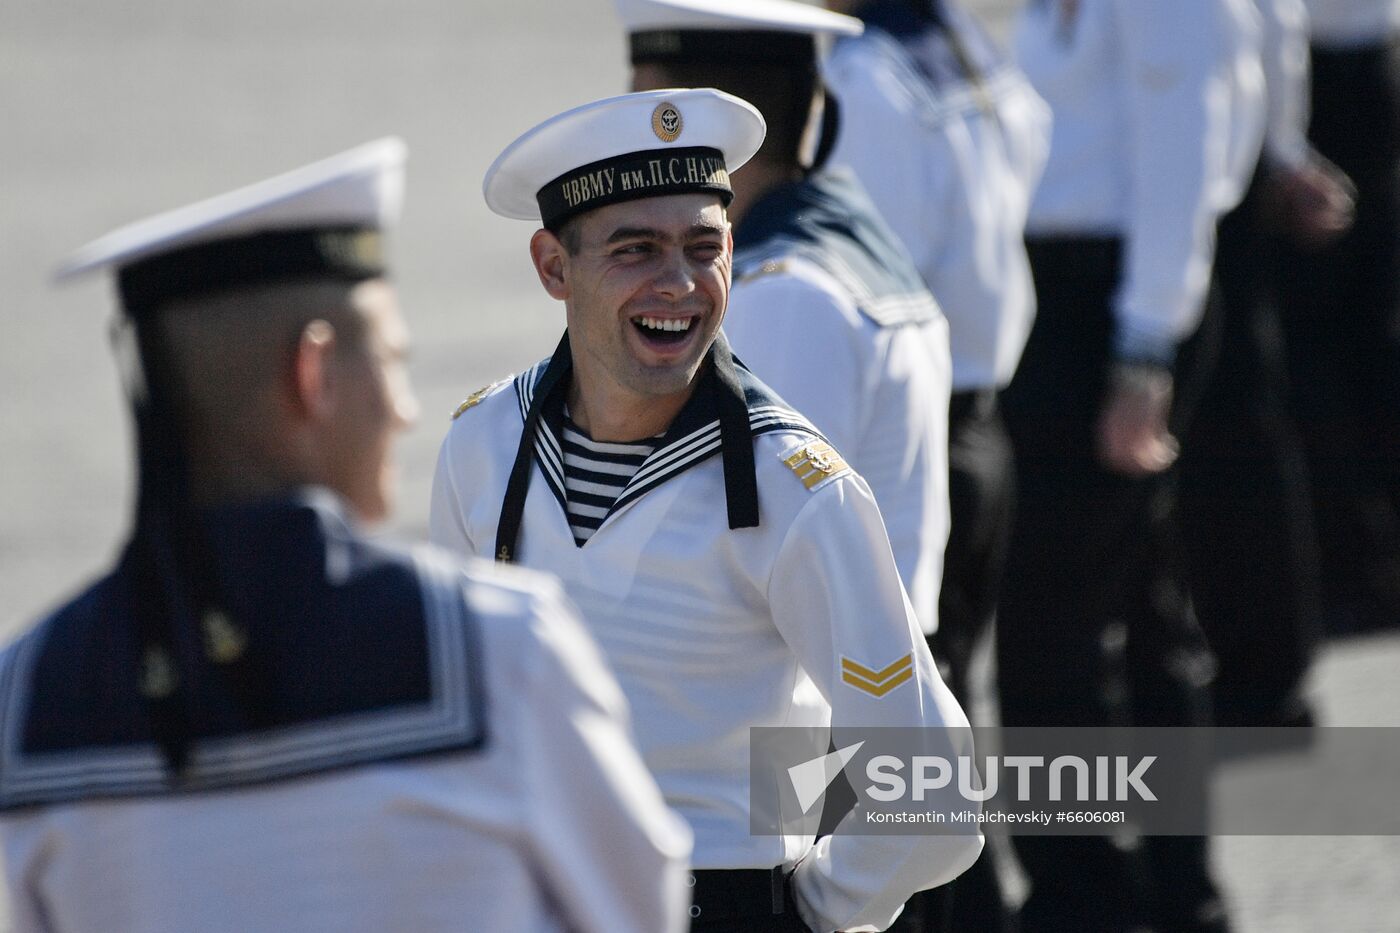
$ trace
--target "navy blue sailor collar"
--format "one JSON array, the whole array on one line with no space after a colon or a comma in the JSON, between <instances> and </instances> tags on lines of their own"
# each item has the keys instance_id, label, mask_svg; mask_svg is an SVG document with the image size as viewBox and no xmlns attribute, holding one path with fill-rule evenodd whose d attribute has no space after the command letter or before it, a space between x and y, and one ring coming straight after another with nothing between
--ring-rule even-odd
<instances>
[{"instance_id":1,"label":"navy blue sailor collar","mask_svg":"<svg viewBox=\"0 0 1400 933\"><path fill-rule=\"evenodd\" d=\"M942 26L944 22L943 0L925 0L921 8L917 8L907 0L867 0L854 11L854 15L861 19L868 27L878 28L893 36L900 37L916 34L929 25Z\"/></svg>"},{"instance_id":2,"label":"navy blue sailor collar","mask_svg":"<svg viewBox=\"0 0 1400 933\"><path fill-rule=\"evenodd\" d=\"M735 529L759 526L760 517L752 438L771 431L797 429L820 437L818 431L753 375L733 353L722 331L708 350L694 392L609 510L608 519L662 484L717 454L722 455L729 527ZM531 470L538 468L561 508L567 512L561 436L566 395L573 366L567 331L552 356L518 376L515 386L524 428L502 506L495 549L496 560L510 562L516 558Z\"/></svg>"},{"instance_id":3,"label":"navy blue sailor collar","mask_svg":"<svg viewBox=\"0 0 1400 933\"><path fill-rule=\"evenodd\" d=\"M928 323L942 314L905 248L883 220L859 182L847 168L810 172L803 178L776 186L756 201L735 229L735 281L740 281L789 256L805 256L840 283L862 313L882 327Z\"/></svg>"},{"instance_id":4,"label":"navy blue sailor collar","mask_svg":"<svg viewBox=\"0 0 1400 933\"><path fill-rule=\"evenodd\" d=\"M260 501L197 511L225 599L215 628L208 617L177 625L172 644L189 742L189 762L176 774L166 766L151 713L152 668L141 652L130 550L114 571L0 654L0 810L65 801L214 790L315 774L373 762L476 749L485 741L485 700L475 622L468 616L455 563L423 551L410 551L367 540L358 533L337 497L325 490L308 489Z\"/></svg>"}]
</instances>

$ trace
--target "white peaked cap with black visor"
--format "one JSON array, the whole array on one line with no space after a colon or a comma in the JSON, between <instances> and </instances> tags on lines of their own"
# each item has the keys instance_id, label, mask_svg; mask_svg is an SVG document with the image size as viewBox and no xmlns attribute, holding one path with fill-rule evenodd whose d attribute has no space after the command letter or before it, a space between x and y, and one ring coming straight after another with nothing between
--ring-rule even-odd
<instances>
[{"instance_id":1,"label":"white peaked cap with black visor","mask_svg":"<svg viewBox=\"0 0 1400 933\"><path fill-rule=\"evenodd\" d=\"M728 175L750 160L762 144L767 129L761 113L746 101L714 89L667 89L628 94L592 102L557 115L527 131L506 148L487 171L483 185L484 200L493 211L508 218L539 221L552 230L583 212L623 201L687 193L715 193L726 206L732 198Z\"/></svg>"},{"instance_id":2,"label":"white peaked cap with black visor","mask_svg":"<svg viewBox=\"0 0 1400 933\"><path fill-rule=\"evenodd\" d=\"M387 137L268 179L124 226L77 250L55 273L60 280L108 268L115 270L124 311L136 318L171 299L282 280L320 276L352 280L380 276L386 271L380 233L396 224L402 204L407 147L398 137Z\"/></svg>"},{"instance_id":3,"label":"white peaked cap with black visor","mask_svg":"<svg viewBox=\"0 0 1400 933\"><path fill-rule=\"evenodd\" d=\"M834 36L862 34L863 24L860 19L794 0L615 0L616 11L629 32L660 30L757 30Z\"/></svg>"},{"instance_id":4,"label":"white peaked cap with black visor","mask_svg":"<svg viewBox=\"0 0 1400 933\"><path fill-rule=\"evenodd\" d=\"M818 41L862 34L865 25L860 19L793 0L614 0L618 15L629 35L630 57L633 64L686 62L759 64L815 67L818 56Z\"/></svg>"}]
</instances>

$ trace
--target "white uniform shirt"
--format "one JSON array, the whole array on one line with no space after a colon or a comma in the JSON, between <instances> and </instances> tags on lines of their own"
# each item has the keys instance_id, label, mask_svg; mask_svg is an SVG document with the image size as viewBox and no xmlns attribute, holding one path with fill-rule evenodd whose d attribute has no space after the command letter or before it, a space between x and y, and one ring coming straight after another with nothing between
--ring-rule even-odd
<instances>
[{"instance_id":1,"label":"white uniform shirt","mask_svg":"<svg viewBox=\"0 0 1400 933\"><path fill-rule=\"evenodd\" d=\"M724 326L736 354L786 401L809 418L868 483L878 502L901 577L924 634L936 632L944 553L950 528L948 496L948 409L950 386L949 325L940 315L925 323L883 328L859 311L848 289L813 262L791 256L761 272L734 282Z\"/></svg>"},{"instance_id":2,"label":"white uniform shirt","mask_svg":"<svg viewBox=\"0 0 1400 933\"><path fill-rule=\"evenodd\" d=\"M797 863L793 884L803 916L817 929L885 928L914 891L948 882L974 861L981 849L980 835L830 836L814 846L808 838L751 835L749 821L749 729L756 726L966 726L965 715L940 679L900 583L878 511L866 483L847 468L803 481L796 466L818 438L811 431L780 428L754 438L761 525L732 531L728 527L717 425L658 448L632 482L664 480L611 514L583 547L576 547L563 509L543 470L557 468L557 452L544 440L532 469L516 556L524 565L557 573L581 610L631 703L637 742L668 803L688 821L695 834L694 866L701 869L762 869ZM439 456L430 519L433 540L463 553L492 554L503 500L540 366L494 389L453 423ZM879 671L909 655L915 676L879 699L842 681L843 658ZM754 425L797 418L790 411L751 409ZM958 754L951 744L936 754Z\"/></svg>"},{"instance_id":3,"label":"white uniform shirt","mask_svg":"<svg viewBox=\"0 0 1400 933\"><path fill-rule=\"evenodd\" d=\"M1269 159L1282 165L1300 168L1311 154L1306 132L1309 118L1309 69L1308 14L1303 0L1256 0L1262 21L1262 56L1267 89L1268 113L1265 146Z\"/></svg>"},{"instance_id":4,"label":"white uniform shirt","mask_svg":"<svg viewBox=\"0 0 1400 933\"><path fill-rule=\"evenodd\" d=\"M881 29L868 28L862 36L840 38L826 64L824 76L841 104L841 129L831 162L853 168L888 224L903 242L950 323L953 391L1004 387L1012 380L1034 316L1034 292L1023 242L1024 222L1048 150L1049 110L1016 69L1004 66L986 73L981 91L960 76L936 82L922 72L910 50ZM959 28L967 28L960 11L949 10Z\"/></svg>"},{"instance_id":5,"label":"white uniform shirt","mask_svg":"<svg viewBox=\"0 0 1400 933\"><path fill-rule=\"evenodd\" d=\"M1171 361L1174 345L1191 334L1198 325L1213 263L1215 225L1221 215L1239 203L1257 161L1264 130L1265 110L1257 12L1248 0L1046 0L1028 6L1021 16L1016 42L1017 62L1055 114L1050 155L1026 225L1032 236L1119 236L1125 245L1122 284L1114 300L1117 352L1124 357Z\"/></svg>"},{"instance_id":6,"label":"white uniform shirt","mask_svg":"<svg viewBox=\"0 0 1400 933\"><path fill-rule=\"evenodd\" d=\"M1341 49L1382 44L1400 28L1400 0L1306 0L1311 22L1311 33L1314 43L1322 47Z\"/></svg>"},{"instance_id":7,"label":"white uniform shirt","mask_svg":"<svg viewBox=\"0 0 1400 933\"><path fill-rule=\"evenodd\" d=\"M478 566L464 585L478 624L484 662L488 739L483 750L363 766L231 790L62 804L10 813L1 821L15 933L147 931L425 931L681 931L688 926L685 875L691 833L665 805L628 736L626 700L555 583L531 574Z\"/></svg>"}]
</instances>

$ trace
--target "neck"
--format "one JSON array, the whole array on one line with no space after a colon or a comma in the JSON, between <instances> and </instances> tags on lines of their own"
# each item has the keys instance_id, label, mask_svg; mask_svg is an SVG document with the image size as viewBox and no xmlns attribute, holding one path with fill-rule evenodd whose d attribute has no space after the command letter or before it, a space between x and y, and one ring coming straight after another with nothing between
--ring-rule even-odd
<instances>
[{"instance_id":1,"label":"neck","mask_svg":"<svg viewBox=\"0 0 1400 933\"><path fill-rule=\"evenodd\" d=\"M631 442L659 435L666 431L694 392L698 376L681 392L668 395L641 396L605 382L582 378L576 364L575 373L567 393L567 401L573 422L594 440L604 442Z\"/></svg>"},{"instance_id":2,"label":"neck","mask_svg":"<svg viewBox=\"0 0 1400 933\"><path fill-rule=\"evenodd\" d=\"M757 157L744 166L743 170L730 180L735 195L727 210L727 215L732 224L737 228L749 210L768 193L779 186L801 180L803 171L794 164L774 162Z\"/></svg>"},{"instance_id":3,"label":"neck","mask_svg":"<svg viewBox=\"0 0 1400 933\"><path fill-rule=\"evenodd\" d=\"M307 467L302 456L288 456L300 446L294 442L274 448L269 447L264 440L250 439L245 443L227 443L227 437L220 444L196 444L189 464L191 501L201 507L232 504L266 498L316 482L316 470Z\"/></svg>"}]
</instances>

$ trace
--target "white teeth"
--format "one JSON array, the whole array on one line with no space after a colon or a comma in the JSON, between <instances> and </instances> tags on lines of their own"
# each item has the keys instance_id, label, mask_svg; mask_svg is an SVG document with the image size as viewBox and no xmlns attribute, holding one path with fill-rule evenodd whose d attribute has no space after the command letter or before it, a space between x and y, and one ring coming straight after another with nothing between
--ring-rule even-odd
<instances>
[{"instance_id":1,"label":"white teeth","mask_svg":"<svg viewBox=\"0 0 1400 933\"><path fill-rule=\"evenodd\" d=\"M656 330L677 332L686 331L691 327L692 318L676 319L661 319L649 317L641 317L633 320L644 327Z\"/></svg>"}]
</instances>

